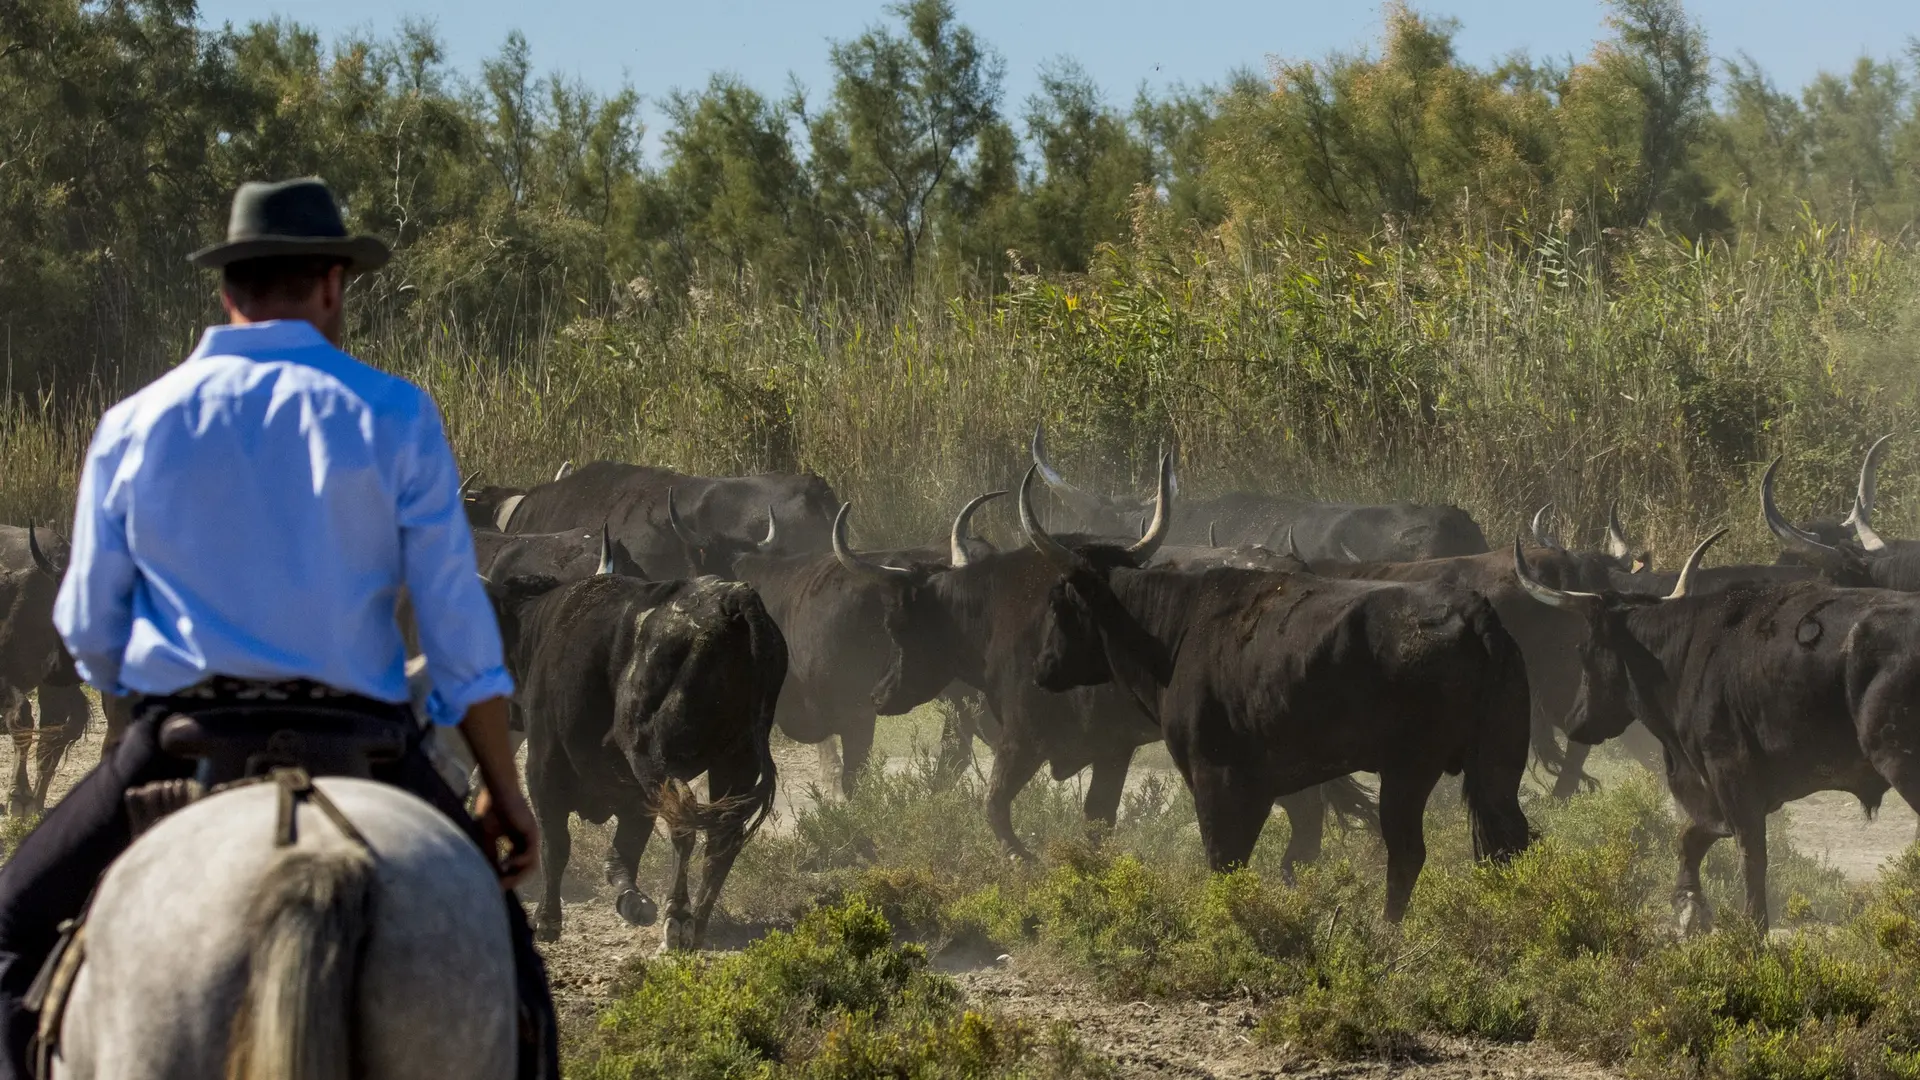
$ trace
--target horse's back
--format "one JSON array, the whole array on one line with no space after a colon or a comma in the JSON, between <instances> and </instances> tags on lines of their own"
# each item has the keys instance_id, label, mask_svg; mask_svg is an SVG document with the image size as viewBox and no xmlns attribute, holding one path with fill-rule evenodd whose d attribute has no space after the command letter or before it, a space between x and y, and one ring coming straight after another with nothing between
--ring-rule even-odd
<instances>
[{"instance_id":1,"label":"horse's back","mask_svg":"<svg viewBox=\"0 0 1920 1080\"><path fill-rule=\"evenodd\" d=\"M83 964L68 1003L56 1076L70 1077L172 1078L224 1075L230 1033L246 993L250 967L249 919L263 883L290 872L289 857L353 860L361 853L310 801L298 804L295 845L275 847L278 786L259 784L222 793L174 813L137 841L105 874L88 914ZM409 1076L510 1077L516 1054L516 1006L511 948L503 900L492 871L469 839L439 812L407 792L369 781L329 778L317 782L371 847L370 885L358 965L353 1054L368 1079Z\"/></svg>"}]
</instances>

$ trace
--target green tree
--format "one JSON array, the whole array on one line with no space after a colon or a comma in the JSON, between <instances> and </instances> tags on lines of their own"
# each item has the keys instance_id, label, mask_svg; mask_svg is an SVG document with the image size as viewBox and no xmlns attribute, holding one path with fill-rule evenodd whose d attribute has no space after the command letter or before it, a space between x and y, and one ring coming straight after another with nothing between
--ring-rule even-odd
<instances>
[{"instance_id":1,"label":"green tree","mask_svg":"<svg viewBox=\"0 0 1920 1080\"><path fill-rule=\"evenodd\" d=\"M869 231L888 245L906 280L912 282L938 197L955 178L979 135L995 122L1005 64L957 20L949 0L911 0L887 9L900 20L904 35L878 25L851 41L833 43L830 54L834 77L830 108L809 122L815 182L827 196L822 204L837 213L843 226Z\"/></svg>"},{"instance_id":2,"label":"green tree","mask_svg":"<svg viewBox=\"0 0 1920 1080\"><path fill-rule=\"evenodd\" d=\"M662 104L671 124L663 136L667 162L654 192L655 273L683 283L702 265L738 276L750 269L784 281L803 276L820 241L808 179L791 142L789 114L732 75L715 75L700 93L673 92Z\"/></svg>"},{"instance_id":3,"label":"green tree","mask_svg":"<svg viewBox=\"0 0 1920 1080\"><path fill-rule=\"evenodd\" d=\"M1032 255L1043 269L1081 271L1098 244L1117 242L1127 235L1129 203L1136 189L1154 184L1155 176L1152 151L1133 135L1124 118L1102 100L1098 87L1076 62L1061 59L1041 69L1041 89L1028 101L1026 119L1029 139L1038 150L1040 170L1031 189Z\"/></svg>"}]
</instances>

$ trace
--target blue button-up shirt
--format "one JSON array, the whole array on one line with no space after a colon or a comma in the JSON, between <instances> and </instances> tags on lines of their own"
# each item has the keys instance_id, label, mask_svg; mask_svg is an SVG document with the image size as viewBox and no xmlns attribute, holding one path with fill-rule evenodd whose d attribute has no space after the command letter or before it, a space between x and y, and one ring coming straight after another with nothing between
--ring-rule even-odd
<instances>
[{"instance_id":1,"label":"blue button-up shirt","mask_svg":"<svg viewBox=\"0 0 1920 1080\"><path fill-rule=\"evenodd\" d=\"M422 389L349 358L303 320L210 328L187 361L107 412L94 437L81 478L70 565L58 596L54 621L86 680L104 692L164 694L216 675L253 679L305 678L384 701L408 701L403 641L394 614L400 586L409 587L432 683L429 712L438 723L457 723L471 704L512 691L495 620L479 577L455 465L436 406Z\"/></svg>"}]
</instances>

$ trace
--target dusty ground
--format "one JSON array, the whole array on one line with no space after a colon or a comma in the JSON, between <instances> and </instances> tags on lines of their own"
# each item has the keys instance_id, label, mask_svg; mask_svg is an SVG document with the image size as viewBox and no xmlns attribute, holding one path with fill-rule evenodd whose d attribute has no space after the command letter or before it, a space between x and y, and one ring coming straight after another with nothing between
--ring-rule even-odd
<instances>
[{"instance_id":1,"label":"dusty ground","mask_svg":"<svg viewBox=\"0 0 1920 1080\"><path fill-rule=\"evenodd\" d=\"M1458 1040L1429 1040L1411 1058L1340 1065L1315 1063L1280 1047L1259 1045L1252 1037L1252 1010L1234 1005L1199 1002L1113 1002L1055 973L1030 968L1022 957L952 974L976 1007L1047 1026L1064 1020L1090 1049L1114 1061L1122 1077L1256 1078L1286 1076L1322 1078L1408 1077L1423 1080L1476 1080L1495 1077L1582 1080L1612 1076L1607 1071L1537 1047L1489 1045ZM626 958L658 949L659 929L626 926L591 886L573 879L595 877L598 866L582 864L585 875L570 875L564 903L566 930L561 941L545 947L564 1023L585 1023L608 998L613 980ZM1791 834L1797 846L1832 863L1854 881L1874 881L1883 862L1913 842L1920 819L1898 796L1890 795L1876 820L1868 822L1852 797L1830 792L1792 805ZM774 748L782 775L774 829L789 827L794 811L808 803L821 775L816 749L782 740ZM899 762L917 745L931 745L938 735L937 721L920 715L905 721L884 721L878 748ZM51 788L56 799L99 758L100 724L96 724L63 764ZM576 858L596 863L605 839L577 825ZM718 927L714 946L739 948L756 933L752 928ZM1135 778L1168 765L1164 753L1153 747L1136 757ZM978 766L984 772L991 759L982 751Z\"/></svg>"}]
</instances>

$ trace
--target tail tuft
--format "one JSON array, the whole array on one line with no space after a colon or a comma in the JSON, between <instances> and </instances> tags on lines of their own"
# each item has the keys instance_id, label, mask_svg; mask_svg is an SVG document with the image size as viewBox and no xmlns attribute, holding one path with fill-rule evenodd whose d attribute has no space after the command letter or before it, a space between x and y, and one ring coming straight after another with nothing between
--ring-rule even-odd
<instances>
[{"instance_id":1,"label":"tail tuft","mask_svg":"<svg viewBox=\"0 0 1920 1080\"><path fill-rule=\"evenodd\" d=\"M247 983L232 1028L226 1073L228 1080L345 1080L353 1073L353 1015L359 954L368 928L374 866L368 853L357 848L310 850L291 848L279 856L263 877L247 917L246 931L251 944Z\"/></svg>"}]
</instances>

